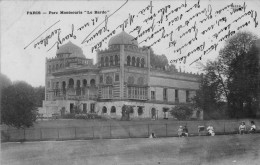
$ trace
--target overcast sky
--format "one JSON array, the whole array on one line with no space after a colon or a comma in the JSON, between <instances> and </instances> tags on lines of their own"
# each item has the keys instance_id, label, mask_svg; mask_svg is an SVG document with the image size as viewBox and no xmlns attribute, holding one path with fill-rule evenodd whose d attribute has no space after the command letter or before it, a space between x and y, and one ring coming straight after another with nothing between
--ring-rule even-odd
<instances>
[{"instance_id":1,"label":"overcast sky","mask_svg":"<svg viewBox=\"0 0 260 165\"><path fill-rule=\"evenodd\" d=\"M39 45L34 48L35 44L45 38L57 29L60 29L60 39L72 32L72 26L74 26L74 34L76 38L70 38L62 43L61 46L70 41L82 48L84 53L87 58L93 58L96 62L96 52L90 51L94 46L115 29L117 34L123 31L118 26L128 19L129 24L129 15L135 16L132 23L124 29L128 34L138 26L141 27L140 33L153 25L154 31L147 32L138 38L139 46L149 46L161 37L161 41L156 43L152 47L157 54L165 54L169 61L174 60L186 55L201 44L205 45L204 51L214 43L218 43L216 51L214 50L203 56L201 62L204 63L208 60L216 58L218 54L218 50L224 45L224 41L218 42L223 36L228 35L228 31L249 31L260 37L259 24L256 28L256 23L260 21L260 1L233 1L223 0L219 1L203 0L186 1L186 7L183 7L169 15L169 13L178 7L185 4L184 0L181 1L141 1L100 1L96 2L92 1L26 1L1 1L1 72L9 77L12 81L19 80L23 80L34 86L45 85L45 59L55 57L57 49L56 45L50 50L49 50L57 41L58 35L54 34L48 41L47 45ZM203 51L196 51L186 59L186 63L178 62L177 67L182 67L186 71L198 72L196 65L189 65L195 60L200 57ZM108 17L107 22L107 30L90 41L82 44L82 41L90 34L89 38L101 28L105 25L104 21L106 16ZM182 37L179 36L196 25L197 33L197 39L181 49L181 53L176 51L195 36L194 28ZM233 3L235 5L247 6L240 11L230 14L233 10L230 6L219 13L215 12ZM162 31L155 33L163 27L165 31L164 35L169 34L172 30L172 37L168 37L162 38ZM214 38L214 34L217 33L230 23L229 29L220 32L218 38ZM82 12L82 14L60 14L60 11ZM145 23L144 20L154 14L154 25L152 20ZM215 27L202 35L202 31L211 25ZM211 11L212 18L202 23L200 21L207 17ZM177 27L184 24L189 19L189 24L178 31ZM101 49L107 48L107 44L112 34L102 45ZM175 46L168 48L171 40L176 42ZM248 25L238 30L238 27L246 23L248 21ZM77 30L88 22L90 24L81 30ZM135 37L138 36L138 32L134 31L130 34ZM29 14L34 11L40 11L42 14ZM149 40L143 41L154 33L154 37ZM95 14L94 11L103 11L105 13ZM164 15L159 10L164 7ZM58 14L48 14L51 12L58 12ZM243 17L241 16L249 12L251 13ZM163 23L158 22L163 17ZM241 17L238 21L232 24L239 17ZM96 29L91 35L90 33L96 28ZM152 4L152 9L148 6ZM222 17L222 21L218 22ZM94 20L94 26L92 19Z\"/></svg>"}]
</instances>

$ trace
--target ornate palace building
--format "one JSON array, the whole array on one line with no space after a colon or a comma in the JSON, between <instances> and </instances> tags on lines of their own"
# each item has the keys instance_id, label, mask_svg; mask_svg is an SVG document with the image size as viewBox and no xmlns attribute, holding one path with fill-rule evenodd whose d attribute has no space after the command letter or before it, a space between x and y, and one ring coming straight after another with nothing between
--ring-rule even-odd
<instances>
[{"instance_id":1,"label":"ornate palace building","mask_svg":"<svg viewBox=\"0 0 260 165\"><path fill-rule=\"evenodd\" d=\"M45 115L50 116L55 113L74 113L75 109L79 110L83 113L97 113L101 115L107 115L113 117L122 117L122 105L128 105L134 107L130 117L151 118L163 118L168 110L178 104L190 104L191 99L199 88L200 75L175 71L171 71L152 68L150 64L150 51L146 49L139 47L137 41L130 35L123 31L121 33L111 38L108 44L108 49L97 51L96 64L93 64L93 59L87 59L83 53L82 49L70 42L60 47L57 51L56 58L46 59L46 94L43 108Z\"/></svg>"}]
</instances>

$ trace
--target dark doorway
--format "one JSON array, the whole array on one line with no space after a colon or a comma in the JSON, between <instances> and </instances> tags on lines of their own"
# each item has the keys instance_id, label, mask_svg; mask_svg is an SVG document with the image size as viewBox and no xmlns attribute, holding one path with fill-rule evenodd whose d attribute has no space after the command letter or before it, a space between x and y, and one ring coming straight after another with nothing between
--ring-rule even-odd
<instances>
[{"instance_id":1,"label":"dark doorway","mask_svg":"<svg viewBox=\"0 0 260 165\"><path fill-rule=\"evenodd\" d=\"M87 104L85 102L83 105L83 113L87 113Z\"/></svg>"},{"instance_id":2,"label":"dark doorway","mask_svg":"<svg viewBox=\"0 0 260 165\"><path fill-rule=\"evenodd\" d=\"M90 105L90 111L91 113L95 113L95 105L96 104L92 103Z\"/></svg>"},{"instance_id":3,"label":"dark doorway","mask_svg":"<svg viewBox=\"0 0 260 165\"><path fill-rule=\"evenodd\" d=\"M74 104L72 103L70 103L70 113L74 113Z\"/></svg>"}]
</instances>

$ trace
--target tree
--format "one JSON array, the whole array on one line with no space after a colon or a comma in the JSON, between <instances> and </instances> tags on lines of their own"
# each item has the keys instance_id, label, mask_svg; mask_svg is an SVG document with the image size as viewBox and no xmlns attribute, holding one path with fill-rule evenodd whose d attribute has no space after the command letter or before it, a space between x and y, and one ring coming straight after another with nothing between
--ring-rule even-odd
<instances>
[{"instance_id":1,"label":"tree","mask_svg":"<svg viewBox=\"0 0 260 165\"><path fill-rule=\"evenodd\" d=\"M190 107L183 105L178 105L174 107L173 107L170 112L171 115L175 117L179 120L184 120L188 119L192 116L193 112L193 108L192 110Z\"/></svg>"},{"instance_id":2,"label":"tree","mask_svg":"<svg viewBox=\"0 0 260 165\"><path fill-rule=\"evenodd\" d=\"M255 117L254 109L260 107L254 107L258 99L257 96L259 80L258 78L260 70L259 67L259 58L258 60L259 49L253 45L256 41L257 37L252 34L248 32L240 32L228 40L224 48L220 50L220 54L218 59L219 63L218 69L221 74L222 72L224 79L224 84L228 90L225 91L228 104L229 115L232 117Z\"/></svg>"},{"instance_id":3,"label":"tree","mask_svg":"<svg viewBox=\"0 0 260 165\"><path fill-rule=\"evenodd\" d=\"M17 82L12 85L4 89L3 89L2 93L1 104L1 119L4 124L18 128L23 128L32 126L36 119L35 97L35 95L33 87L28 84L24 82Z\"/></svg>"},{"instance_id":4,"label":"tree","mask_svg":"<svg viewBox=\"0 0 260 165\"><path fill-rule=\"evenodd\" d=\"M45 87L43 86L39 86L41 87L34 87L35 96L36 104L37 107L42 107L42 103L45 98Z\"/></svg>"},{"instance_id":5,"label":"tree","mask_svg":"<svg viewBox=\"0 0 260 165\"><path fill-rule=\"evenodd\" d=\"M226 113L231 117L255 117L256 113L256 109L259 109L259 98L258 94L259 88L259 75L260 71L259 66L259 48L255 47L255 42L257 38L252 34L247 32L240 32L235 35L226 41L225 46L219 52L219 57L214 61L207 63L206 67L204 67L204 71L205 75L201 84L200 89L197 94L195 98L195 102L197 106L203 109L206 113L210 111L216 111L220 109L219 107L226 107L227 109Z\"/></svg>"},{"instance_id":6,"label":"tree","mask_svg":"<svg viewBox=\"0 0 260 165\"><path fill-rule=\"evenodd\" d=\"M5 75L1 73L0 74L0 91L9 86L12 84L11 80Z\"/></svg>"},{"instance_id":7,"label":"tree","mask_svg":"<svg viewBox=\"0 0 260 165\"><path fill-rule=\"evenodd\" d=\"M200 87L196 94L196 95L193 99L193 100L195 104L195 108L202 109L204 113L204 117L210 119L215 118L213 119L218 118L214 115L218 114L223 117L223 110L222 110L224 99L225 101L225 95L224 91L225 91L223 84L223 80L220 76L218 71L217 68L219 64L215 61L208 61L206 65L205 67L204 65L204 73L205 73L201 79Z\"/></svg>"},{"instance_id":8,"label":"tree","mask_svg":"<svg viewBox=\"0 0 260 165\"><path fill-rule=\"evenodd\" d=\"M127 105L123 105L122 110L122 115L121 120L130 120L130 113L134 113L132 112L134 111L132 106Z\"/></svg>"}]
</instances>

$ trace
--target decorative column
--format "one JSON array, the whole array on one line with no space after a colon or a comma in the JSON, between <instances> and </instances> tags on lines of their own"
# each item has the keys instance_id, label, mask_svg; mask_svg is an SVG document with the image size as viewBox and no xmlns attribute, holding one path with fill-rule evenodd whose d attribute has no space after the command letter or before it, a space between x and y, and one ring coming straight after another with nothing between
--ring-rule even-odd
<instances>
[{"instance_id":1,"label":"decorative column","mask_svg":"<svg viewBox=\"0 0 260 165\"><path fill-rule=\"evenodd\" d=\"M120 56L119 54L120 62L120 99L123 99L124 97L124 83L125 79L124 74L124 63L125 59L124 55L125 57L124 53L125 55L124 50L124 45L120 45Z\"/></svg>"},{"instance_id":2,"label":"decorative column","mask_svg":"<svg viewBox=\"0 0 260 165\"><path fill-rule=\"evenodd\" d=\"M148 86L147 93L148 91L147 97L148 95L148 100L151 100L151 96L149 95L151 95L150 82L150 67L151 69L150 60L150 47L147 52L147 61L148 75L147 82Z\"/></svg>"}]
</instances>

